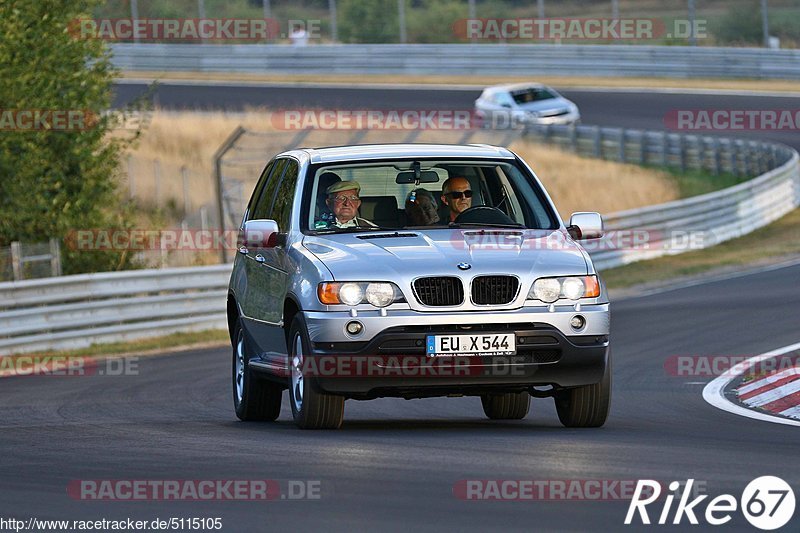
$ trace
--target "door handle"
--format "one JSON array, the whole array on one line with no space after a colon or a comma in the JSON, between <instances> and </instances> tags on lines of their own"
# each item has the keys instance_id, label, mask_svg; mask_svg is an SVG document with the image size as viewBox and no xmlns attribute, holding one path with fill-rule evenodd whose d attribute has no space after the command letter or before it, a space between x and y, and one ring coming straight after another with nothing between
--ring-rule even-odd
<instances>
[{"instance_id":1,"label":"door handle","mask_svg":"<svg viewBox=\"0 0 800 533\"><path fill-rule=\"evenodd\" d=\"M265 257L261 254L257 254L255 257L255 261L259 263L263 263L266 261Z\"/></svg>"}]
</instances>

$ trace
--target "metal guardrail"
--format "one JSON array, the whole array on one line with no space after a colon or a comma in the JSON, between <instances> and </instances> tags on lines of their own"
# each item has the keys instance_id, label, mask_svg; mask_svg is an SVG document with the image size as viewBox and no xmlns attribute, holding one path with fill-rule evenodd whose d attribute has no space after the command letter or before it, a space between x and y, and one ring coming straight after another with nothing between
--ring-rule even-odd
<instances>
[{"instance_id":1,"label":"metal guardrail","mask_svg":"<svg viewBox=\"0 0 800 533\"><path fill-rule=\"evenodd\" d=\"M609 214L605 217L607 232L645 229L651 238L645 247L616 248L603 245L603 241L586 241L598 269L609 268L639 260L687 251L685 244L676 245L671 240L676 230L685 233L697 232L703 237L698 247L706 247L750 232L771 222L800 205L800 158L795 150L778 144L668 134L579 127L554 126L526 132L536 139L568 148L582 154L604 158L760 175L736 186L704 195L653 206ZM183 331L226 328L225 296L231 265L214 266L91 274L28 281L0 283L0 354L59 349L77 349L96 343L118 341Z\"/></svg>"},{"instance_id":2,"label":"metal guardrail","mask_svg":"<svg viewBox=\"0 0 800 533\"><path fill-rule=\"evenodd\" d=\"M726 172L742 176L758 176L749 181L718 191L681 200L605 215L604 220L608 236L601 241L587 241L585 245L598 269L612 268L636 261L708 247L745 234L768 224L800 205L800 165L797 152L787 146L769 142L590 126L550 126L529 129L526 134L537 141L555 145L582 155L618 161L678 168L684 171L692 169L706 170L716 174ZM643 242L633 245L632 240L641 236Z\"/></svg>"},{"instance_id":3,"label":"metal guardrail","mask_svg":"<svg viewBox=\"0 0 800 533\"><path fill-rule=\"evenodd\" d=\"M226 328L225 297L231 270L230 264L214 266L88 274L19 282L0 283L0 354L61 349L80 349L96 343L122 341L177 332Z\"/></svg>"},{"instance_id":4,"label":"metal guardrail","mask_svg":"<svg viewBox=\"0 0 800 533\"><path fill-rule=\"evenodd\" d=\"M680 46L512 44L423 44L321 45L301 47L263 44L113 44L113 64L124 71L168 72L172 71L257 73L268 74L346 74L481 75L530 75L703 78L800 79L800 50L776 50L753 48L690 47Z\"/></svg>"}]
</instances>

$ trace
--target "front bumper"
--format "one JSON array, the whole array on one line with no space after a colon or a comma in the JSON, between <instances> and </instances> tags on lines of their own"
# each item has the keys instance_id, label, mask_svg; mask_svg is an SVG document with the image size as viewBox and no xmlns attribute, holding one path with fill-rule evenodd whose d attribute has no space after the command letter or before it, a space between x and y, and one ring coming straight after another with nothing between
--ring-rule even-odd
<instances>
[{"instance_id":1,"label":"front bumper","mask_svg":"<svg viewBox=\"0 0 800 533\"><path fill-rule=\"evenodd\" d=\"M326 392L358 399L367 399L386 396L410 398L449 395L476 395L490 393L531 391L533 386L572 387L597 383L602 379L609 357L608 321L608 304L586 306L577 313L570 305L570 312L524 309L510 312L470 313L431 316L411 311L403 311L399 316L373 317L363 312L355 318L346 313L328 312L307 312L306 320L312 343L312 353L307 356L328 362L333 358L370 360L372 370L356 376L346 373L320 374L311 380L312 385ZM427 335L470 332L514 333L517 340L517 354L513 356L458 358L455 367L447 367L449 360L426 357L425 342ZM355 339L344 333L344 324L352 320L360 320L365 326L365 332ZM586 317L587 325L578 333L572 331L567 321L576 314ZM412 361L420 361L422 365L443 363L444 367L425 372ZM557 325L562 326L573 335L565 335Z\"/></svg>"}]
</instances>

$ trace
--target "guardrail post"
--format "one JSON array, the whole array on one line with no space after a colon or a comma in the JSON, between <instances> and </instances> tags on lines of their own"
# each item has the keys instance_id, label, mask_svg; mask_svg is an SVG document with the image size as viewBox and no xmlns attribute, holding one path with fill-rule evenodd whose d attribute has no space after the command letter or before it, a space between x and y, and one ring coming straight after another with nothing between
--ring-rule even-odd
<instances>
[{"instance_id":1,"label":"guardrail post","mask_svg":"<svg viewBox=\"0 0 800 533\"><path fill-rule=\"evenodd\" d=\"M669 164L669 138L667 132L662 132L662 166L666 168Z\"/></svg>"},{"instance_id":2,"label":"guardrail post","mask_svg":"<svg viewBox=\"0 0 800 533\"><path fill-rule=\"evenodd\" d=\"M62 275L61 263L60 256L60 243L58 239L52 238L49 241L51 260L50 259L52 276L56 277Z\"/></svg>"},{"instance_id":3,"label":"guardrail post","mask_svg":"<svg viewBox=\"0 0 800 533\"><path fill-rule=\"evenodd\" d=\"M714 137L712 140L713 158L713 164L712 171L715 176L719 175L721 171L721 161L720 146L720 142L718 138Z\"/></svg>"},{"instance_id":4,"label":"guardrail post","mask_svg":"<svg viewBox=\"0 0 800 533\"><path fill-rule=\"evenodd\" d=\"M687 159L686 140L685 136L681 134L678 138L679 140L679 148L680 166L681 172L687 172Z\"/></svg>"},{"instance_id":5,"label":"guardrail post","mask_svg":"<svg viewBox=\"0 0 800 533\"><path fill-rule=\"evenodd\" d=\"M578 151L577 134L577 127L575 123L572 123L569 128L570 140L570 144L572 151L576 153Z\"/></svg>"},{"instance_id":6,"label":"guardrail post","mask_svg":"<svg viewBox=\"0 0 800 533\"><path fill-rule=\"evenodd\" d=\"M14 281L18 281L22 280L23 272L22 258L21 251L21 245L19 241L11 242L10 250L11 252L11 258L13 274Z\"/></svg>"},{"instance_id":7,"label":"guardrail post","mask_svg":"<svg viewBox=\"0 0 800 533\"><path fill-rule=\"evenodd\" d=\"M729 150L729 161L732 175L739 175L738 165L737 158L737 145L733 139L729 139L728 144Z\"/></svg>"},{"instance_id":8,"label":"guardrail post","mask_svg":"<svg viewBox=\"0 0 800 533\"><path fill-rule=\"evenodd\" d=\"M602 158L602 130L600 126L596 126L593 128L594 136L593 134L594 150L594 156L597 158Z\"/></svg>"},{"instance_id":9,"label":"guardrail post","mask_svg":"<svg viewBox=\"0 0 800 533\"><path fill-rule=\"evenodd\" d=\"M619 147L619 153L618 158L621 163L626 163L626 152L625 147L626 135L626 131L623 127L621 130L620 128Z\"/></svg>"},{"instance_id":10,"label":"guardrail post","mask_svg":"<svg viewBox=\"0 0 800 533\"><path fill-rule=\"evenodd\" d=\"M647 160L646 141L647 135L645 131L641 131L640 136L640 150L639 165L645 165Z\"/></svg>"},{"instance_id":11,"label":"guardrail post","mask_svg":"<svg viewBox=\"0 0 800 533\"><path fill-rule=\"evenodd\" d=\"M750 144L746 142L744 145L744 175L750 175L752 170L752 157L750 148Z\"/></svg>"}]
</instances>

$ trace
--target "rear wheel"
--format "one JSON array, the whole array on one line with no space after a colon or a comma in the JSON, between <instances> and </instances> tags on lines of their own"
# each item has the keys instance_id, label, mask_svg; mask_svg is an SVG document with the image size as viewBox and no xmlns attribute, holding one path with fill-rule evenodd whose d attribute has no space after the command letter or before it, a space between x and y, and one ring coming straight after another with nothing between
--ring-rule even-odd
<instances>
[{"instance_id":1,"label":"rear wheel","mask_svg":"<svg viewBox=\"0 0 800 533\"><path fill-rule=\"evenodd\" d=\"M275 421L280 414L282 397L282 389L279 384L257 377L249 367L250 355L241 325L238 321L233 336L232 386L235 411L238 418L244 421Z\"/></svg>"},{"instance_id":2,"label":"rear wheel","mask_svg":"<svg viewBox=\"0 0 800 533\"><path fill-rule=\"evenodd\" d=\"M602 381L596 384L567 389L557 392L554 396L557 413L562 424L567 427L599 427L605 424L610 407L612 381L611 376L611 359L610 354Z\"/></svg>"},{"instance_id":3,"label":"rear wheel","mask_svg":"<svg viewBox=\"0 0 800 533\"><path fill-rule=\"evenodd\" d=\"M303 429L337 429L342 425L344 409L344 397L326 394L316 389L304 373L305 365L305 356L310 353L310 343L303 318L298 314L292 324L289 336L289 362L290 366L289 387L289 395L294 419L296 424Z\"/></svg>"},{"instance_id":4,"label":"rear wheel","mask_svg":"<svg viewBox=\"0 0 800 533\"><path fill-rule=\"evenodd\" d=\"M516 420L525 418L529 412L530 400L530 394L526 392L521 393L488 394L480 396L484 412L488 418L496 420Z\"/></svg>"}]
</instances>

